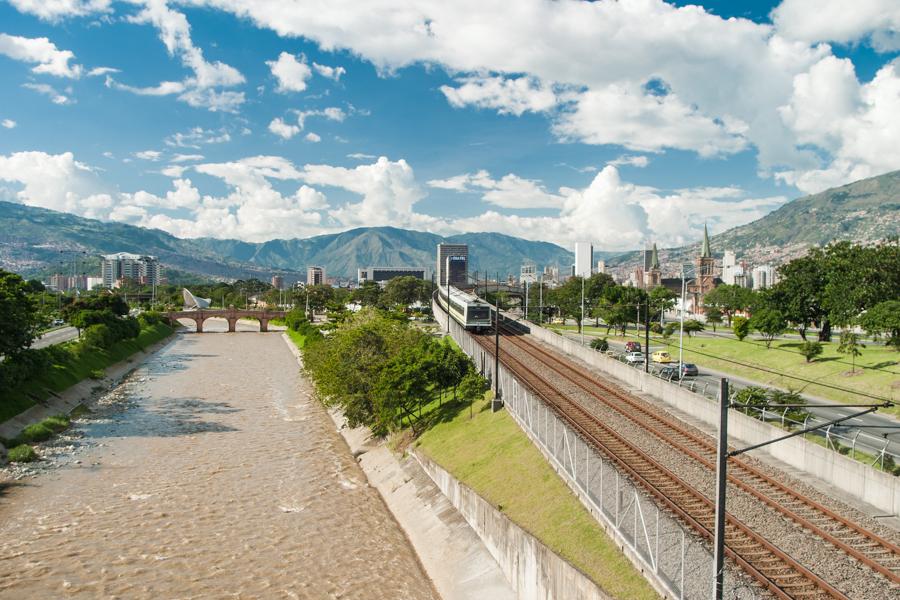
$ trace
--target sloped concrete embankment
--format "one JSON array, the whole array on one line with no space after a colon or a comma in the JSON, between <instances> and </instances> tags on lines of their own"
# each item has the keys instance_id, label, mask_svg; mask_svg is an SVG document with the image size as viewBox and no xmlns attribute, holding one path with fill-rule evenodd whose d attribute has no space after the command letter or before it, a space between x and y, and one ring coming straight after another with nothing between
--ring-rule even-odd
<instances>
[{"instance_id":1,"label":"sloped concrete embankment","mask_svg":"<svg viewBox=\"0 0 900 600\"><path fill-rule=\"evenodd\" d=\"M69 414L76 408L98 394L112 389L137 368L148 358L174 340L173 334L148 347L105 369L104 379L84 379L58 394L54 394L46 401L30 408L0 424L0 437L11 439L16 437L25 427L42 421L48 417L60 414Z\"/></svg>"}]
</instances>

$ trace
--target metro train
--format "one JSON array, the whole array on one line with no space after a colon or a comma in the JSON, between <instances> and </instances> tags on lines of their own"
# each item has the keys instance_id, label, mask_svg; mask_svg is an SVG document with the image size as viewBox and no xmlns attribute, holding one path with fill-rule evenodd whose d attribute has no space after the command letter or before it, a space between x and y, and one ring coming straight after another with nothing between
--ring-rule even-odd
<instances>
[{"instance_id":1,"label":"metro train","mask_svg":"<svg viewBox=\"0 0 900 600\"><path fill-rule=\"evenodd\" d=\"M465 328L479 332L492 326L492 306L476 296L460 290L449 285L449 303L448 299L448 287L440 286L438 293L438 302L444 310L448 311L452 318Z\"/></svg>"}]
</instances>

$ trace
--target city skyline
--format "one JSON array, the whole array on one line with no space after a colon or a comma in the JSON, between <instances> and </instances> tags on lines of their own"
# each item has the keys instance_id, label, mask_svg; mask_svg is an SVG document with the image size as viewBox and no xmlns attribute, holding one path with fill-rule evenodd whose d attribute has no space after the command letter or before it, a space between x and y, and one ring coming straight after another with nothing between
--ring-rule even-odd
<instances>
[{"instance_id":1,"label":"city skyline","mask_svg":"<svg viewBox=\"0 0 900 600\"><path fill-rule=\"evenodd\" d=\"M165 230L181 237L207 236L257 241L324 234L369 225L388 225L443 234L489 230L567 246L590 239L598 250L638 249L656 241L663 248L695 242L705 221L712 234L754 220L795 197L897 168L900 105L896 6L886 2L851 8L841 3L761 2L735 9L727 3L705 2L699 8L657 1L522 3L499 10L490 4L381 3L372 11L334 3L312 15L303 4L206 1L183 3L96 0L49 3L15 0L0 6L0 71L10 84L0 95L0 199Z\"/></svg>"}]
</instances>

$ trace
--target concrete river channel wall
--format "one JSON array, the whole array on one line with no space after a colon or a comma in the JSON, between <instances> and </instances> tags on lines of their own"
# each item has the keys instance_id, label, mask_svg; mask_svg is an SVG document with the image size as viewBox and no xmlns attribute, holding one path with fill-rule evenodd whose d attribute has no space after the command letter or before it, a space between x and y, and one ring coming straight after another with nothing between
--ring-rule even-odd
<instances>
[{"instance_id":1,"label":"concrete river channel wall","mask_svg":"<svg viewBox=\"0 0 900 600\"><path fill-rule=\"evenodd\" d=\"M626 555L661 595L670 598L709 598L713 555L705 543L659 506L606 458L583 440L538 397L501 364L499 370L499 383L504 407L568 486ZM543 555L516 556L516 551L520 546L514 536L499 541L490 535L483 539L489 548L493 545L502 547L496 560L502 563L537 559L534 569L538 574L551 579L546 586L564 586L563 574L554 572L555 565L544 561ZM463 351L467 353L487 378L493 380L493 359L465 329L450 319L448 331ZM729 570L726 574L726 591L736 598L753 597L742 574ZM436 304L435 315L446 332L448 324L446 316ZM521 596L526 597L579 597L573 593L554 596ZM441 476L434 480L441 487ZM464 514L469 509L457 506Z\"/></svg>"}]
</instances>

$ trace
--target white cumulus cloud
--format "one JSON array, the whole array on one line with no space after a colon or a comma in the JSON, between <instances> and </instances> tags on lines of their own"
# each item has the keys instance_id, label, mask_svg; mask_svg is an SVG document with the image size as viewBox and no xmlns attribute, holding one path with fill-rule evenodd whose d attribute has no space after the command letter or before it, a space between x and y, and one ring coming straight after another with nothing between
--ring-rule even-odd
<instances>
[{"instance_id":1,"label":"white cumulus cloud","mask_svg":"<svg viewBox=\"0 0 900 600\"><path fill-rule=\"evenodd\" d=\"M842 0L785 0L772 11L773 22L781 35L810 43L825 42L852 43L869 37L874 48L885 53L900 49L900 4L893 0L856 0L849 2Z\"/></svg>"},{"instance_id":2,"label":"white cumulus cloud","mask_svg":"<svg viewBox=\"0 0 900 600\"><path fill-rule=\"evenodd\" d=\"M21 12L31 14L45 21L55 22L64 18L88 16L94 14L111 12L110 6L113 0L9 0L14 7Z\"/></svg>"},{"instance_id":3,"label":"white cumulus cloud","mask_svg":"<svg viewBox=\"0 0 900 600\"><path fill-rule=\"evenodd\" d=\"M291 124L287 123L279 117L271 121L268 127L269 131L283 139L289 139L301 132L302 128L298 125Z\"/></svg>"},{"instance_id":4,"label":"white cumulus cloud","mask_svg":"<svg viewBox=\"0 0 900 600\"><path fill-rule=\"evenodd\" d=\"M0 54L5 55L15 60L30 63L38 63L32 68L32 72L39 74L46 74L60 77L78 79L84 70L79 64L70 64L75 58L74 53L68 50L60 50L47 37L35 38L28 38L0 33Z\"/></svg>"},{"instance_id":5,"label":"white cumulus cloud","mask_svg":"<svg viewBox=\"0 0 900 600\"><path fill-rule=\"evenodd\" d=\"M338 81L346 72L345 68L341 66L334 67L323 65L313 62L312 64L315 71L324 77Z\"/></svg>"},{"instance_id":6,"label":"white cumulus cloud","mask_svg":"<svg viewBox=\"0 0 900 600\"><path fill-rule=\"evenodd\" d=\"M276 91L283 93L304 91L307 87L306 81L312 76L312 72L306 61L305 57L301 54L299 60L295 55L285 52L281 52L277 60L266 62L277 82Z\"/></svg>"},{"instance_id":7,"label":"white cumulus cloud","mask_svg":"<svg viewBox=\"0 0 900 600\"><path fill-rule=\"evenodd\" d=\"M8 129L12 129L16 127L17 126L17 122L11 119L6 118L1 121L0 120L0 125L5 128Z\"/></svg>"}]
</instances>

